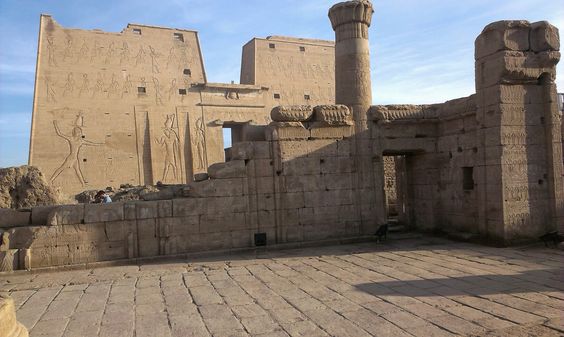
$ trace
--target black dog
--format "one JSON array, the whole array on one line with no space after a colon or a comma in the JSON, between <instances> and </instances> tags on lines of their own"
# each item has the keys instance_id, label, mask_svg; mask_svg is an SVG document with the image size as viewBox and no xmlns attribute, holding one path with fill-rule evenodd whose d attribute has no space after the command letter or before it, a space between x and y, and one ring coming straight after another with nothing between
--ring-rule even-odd
<instances>
[{"instance_id":1,"label":"black dog","mask_svg":"<svg viewBox=\"0 0 564 337\"><path fill-rule=\"evenodd\" d=\"M564 235L559 234L557 231L553 231L540 236L540 240L542 240L547 248L551 242L553 246L557 246L560 242L564 241Z\"/></svg>"},{"instance_id":2,"label":"black dog","mask_svg":"<svg viewBox=\"0 0 564 337\"><path fill-rule=\"evenodd\" d=\"M388 228L388 224L382 224L384 225L380 225L375 234L378 238L378 242L380 242L383 237L385 241L387 238Z\"/></svg>"}]
</instances>

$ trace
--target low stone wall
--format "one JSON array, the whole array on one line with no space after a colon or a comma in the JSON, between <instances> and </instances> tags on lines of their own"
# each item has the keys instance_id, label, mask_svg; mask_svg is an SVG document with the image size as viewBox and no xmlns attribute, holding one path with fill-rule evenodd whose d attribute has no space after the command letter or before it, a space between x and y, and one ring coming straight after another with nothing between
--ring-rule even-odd
<instances>
[{"instance_id":1,"label":"low stone wall","mask_svg":"<svg viewBox=\"0 0 564 337\"><path fill-rule=\"evenodd\" d=\"M46 267L207 251L254 247L256 233L266 233L267 244L295 243L373 234L375 225L361 227L362 211L354 204L353 178L355 173L350 148L351 124L349 110L343 106L322 106L315 111L310 107L299 107L301 114L294 114L290 107L281 113L283 121L275 121L265 129L267 141L242 142L234 144L231 151L232 161L212 165L208 169L209 180L190 183L184 190L186 197L166 200L119 202L108 204L85 204L58 206L48 211L34 208L21 222L32 223L24 227L5 226L9 235L8 249L16 250L23 262L15 265L15 269ZM34 226L33 217L40 211L47 214L40 226Z\"/></svg>"}]
</instances>

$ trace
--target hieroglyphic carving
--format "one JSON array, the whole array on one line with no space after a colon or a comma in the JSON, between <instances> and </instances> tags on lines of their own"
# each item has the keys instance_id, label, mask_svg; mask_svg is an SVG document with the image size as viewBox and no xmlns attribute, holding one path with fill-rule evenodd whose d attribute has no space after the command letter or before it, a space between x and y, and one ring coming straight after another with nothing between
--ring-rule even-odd
<instances>
[{"instance_id":1,"label":"hieroglyphic carving","mask_svg":"<svg viewBox=\"0 0 564 337\"><path fill-rule=\"evenodd\" d=\"M51 78L47 77L45 77L46 102L57 102L56 98L55 83Z\"/></svg>"},{"instance_id":2,"label":"hieroglyphic carving","mask_svg":"<svg viewBox=\"0 0 564 337\"><path fill-rule=\"evenodd\" d=\"M205 128L204 123L202 118L197 118L195 125L195 136L193 140L193 144L194 144L196 148L197 157L197 169L206 169L206 149L205 132Z\"/></svg>"},{"instance_id":3,"label":"hieroglyphic carving","mask_svg":"<svg viewBox=\"0 0 564 337\"><path fill-rule=\"evenodd\" d=\"M546 191L541 185L533 184L529 184L524 186L505 186L504 191L504 201L524 201L541 200L546 197Z\"/></svg>"},{"instance_id":4,"label":"hieroglyphic carving","mask_svg":"<svg viewBox=\"0 0 564 337\"><path fill-rule=\"evenodd\" d=\"M158 105L164 105L162 98L161 90L159 82L157 78L153 77L152 79L155 89L155 103Z\"/></svg>"},{"instance_id":5,"label":"hieroglyphic carving","mask_svg":"<svg viewBox=\"0 0 564 337\"><path fill-rule=\"evenodd\" d=\"M115 74L112 74L112 76L110 84L107 90L107 97L110 98L110 97L119 95L119 87L120 87Z\"/></svg>"},{"instance_id":6,"label":"hieroglyphic carving","mask_svg":"<svg viewBox=\"0 0 564 337\"><path fill-rule=\"evenodd\" d=\"M145 63L146 53L143 47L143 45L141 45L137 54L135 57L135 66L137 66L140 64L141 64Z\"/></svg>"},{"instance_id":7,"label":"hieroglyphic carving","mask_svg":"<svg viewBox=\"0 0 564 337\"><path fill-rule=\"evenodd\" d=\"M78 54L77 59L77 63L88 59L89 49L89 48L86 41L84 40Z\"/></svg>"},{"instance_id":8,"label":"hieroglyphic carving","mask_svg":"<svg viewBox=\"0 0 564 337\"><path fill-rule=\"evenodd\" d=\"M187 47L183 46L184 47L178 47L177 52L178 50L179 58L179 66L181 67L188 66L190 63L190 59L189 50Z\"/></svg>"},{"instance_id":9,"label":"hieroglyphic carving","mask_svg":"<svg viewBox=\"0 0 564 337\"><path fill-rule=\"evenodd\" d=\"M90 63L91 62L93 62L99 58L102 52L103 47L100 46L98 41L96 39L94 42L94 45L91 51Z\"/></svg>"},{"instance_id":10,"label":"hieroglyphic carving","mask_svg":"<svg viewBox=\"0 0 564 337\"><path fill-rule=\"evenodd\" d=\"M163 170L162 181L165 182L171 169L172 169L173 177L176 181L177 175L179 159L179 137L177 133L173 127L175 123L175 114L171 114L166 116L166 120L164 124L163 132L161 138L156 141L163 147L165 151L164 166Z\"/></svg>"},{"instance_id":11,"label":"hieroglyphic carving","mask_svg":"<svg viewBox=\"0 0 564 337\"><path fill-rule=\"evenodd\" d=\"M176 79L172 79L171 82L170 86L168 90L168 101L171 101L174 96L175 98L175 96L178 91L178 87Z\"/></svg>"},{"instance_id":12,"label":"hieroglyphic carving","mask_svg":"<svg viewBox=\"0 0 564 337\"><path fill-rule=\"evenodd\" d=\"M82 75L82 83L79 90L78 97L81 97L83 93L84 93L88 94L90 91L90 83L87 72Z\"/></svg>"},{"instance_id":13,"label":"hieroglyphic carving","mask_svg":"<svg viewBox=\"0 0 564 337\"><path fill-rule=\"evenodd\" d=\"M167 56L167 61L166 65L167 69L171 67L172 66L176 66L178 62L178 57L176 54L176 49L174 46L170 48L168 58Z\"/></svg>"},{"instance_id":14,"label":"hieroglyphic carving","mask_svg":"<svg viewBox=\"0 0 564 337\"><path fill-rule=\"evenodd\" d=\"M128 94L132 92L133 87L130 75L127 75L122 88L122 92L121 97L124 97L125 94Z\"/></svg>"},{"instance_id":15,"label":"hieroglyphic carving","mask_svg":"<svg viewBox=\"0 0 564 337\"><path fill-rule=\"evenodd\" d=\"M122 49L120 53L120 64L124 64L128 62L129 62L130 55L130 51L127 42L124 41L122 45Z\"/></svg>"},{"instance_id":16,"label":"hieroglyphic carving","mask_svg":"<svg viewBox=\"0 0 564 337\"><path fill-rule=\"evenodd\" d=\"M162 55L156 51L150 44L149 46L151 60L152 72L156 74L160 73L158 61L158 58Z\"/></svg>"},{"instance_id":17,"label":"hieroglyphic carving","mask_svg":"<svg viewBox=\"0 0 564 337\"><path fill-rule=\"evenodd\" d=\"M66 46L64 50L63 57L63 62L64 62L68 59L72 59L74 54L73 47L73 40L69 38L68 40L67 38Z\"/></svg>"},{"instance_id":18,"label":"hieroglyphic carving","mask_svg":"<svg viewBox=\"0 0 564 337\"><path fill-rule=\"evenodd\" d=\"M111 42L106 53L106 57L104 61L105 64L109 64L114 57L115 55L115 47L114 42Z\"/></svg>"},{"instance_id":19,"label":"hieroglyphic carving","mask_svg":"<svg viewBox=\"0 0 564 337\"><path fill-rule=\"evenodd\" d=\"M502 144L517 145L526 144L527 137L527 133L524 131L504 131L502 134Z\"/></svg>"},{"instance_id":20,"label":"hieroglyphic carving","mask_svg":"<svg viewBox=\"0 0 564 337\"><path fill-rule=\"evenodd\" d=\"M48 60L48 64L51 66L56 66L56 60L55 53L56 49L54 39L53 37L47 37L47 48Z\"/></svg>"},{"instance_id":21,"label":"hieroglyphic carving","mask_svg":"<svg viewBox=\"0 0 564 337\"><path fill-rule=\"evenodd\" d=\"M74 90L75 82L73 78L73 74L71 73L70 72L67 76L67 79L64 86L63 97L66 97L67 95L71 95L71 97Z\"/></svg>"},{"instance_id":22,"label":"hieroglyphic carving","mask_svg":"<svg viewBox=\"0 0 564 337\"><path fill-rule=\"evenodd\" d=\"M104 84L103 77L101 73L98 73L96 83L93 89L92 95L93 99L95 97L99 94L103 94L104 90Z\"/></svg>"},{"instance_id":23,"label":"hieroglyphic carving","mask_svg":"<svg viewBox=\"0 0 564 337\"><path fill-rule=\"evenodd\" d=\"M66 157L61 165L55 170L50 179L51 184L64 171L72 168L83 187L86 183L86 182L80 167L79 154L83 145L92 146L100 146L105 144L103 143L97 143L84 139L83 131L84 119L81 111L79 112L72 129L71 134L65 134L60 130L57 119L53 121L56 134L60 137L66 140L69 146L69 153Z\"/></svg>"}]
</instances>

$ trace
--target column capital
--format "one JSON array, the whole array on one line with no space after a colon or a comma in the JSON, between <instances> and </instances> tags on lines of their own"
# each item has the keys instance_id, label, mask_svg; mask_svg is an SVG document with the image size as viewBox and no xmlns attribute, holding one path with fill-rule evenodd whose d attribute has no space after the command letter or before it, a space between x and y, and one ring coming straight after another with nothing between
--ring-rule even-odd
<instances>
[{"instance_id":1,"label":"column capital","mask_svg":"<svg viewBox=\"0 0 564 337\"><path fill-rule=\"evenodd\" d=\"M341 2L332 6L329 11L329 17L334 31L340 26L351 23L361 23L370 26L373 12L374 12L373 7L371 2L367 0L355 0L351 1Z\"/></svg>"}]
</instances>

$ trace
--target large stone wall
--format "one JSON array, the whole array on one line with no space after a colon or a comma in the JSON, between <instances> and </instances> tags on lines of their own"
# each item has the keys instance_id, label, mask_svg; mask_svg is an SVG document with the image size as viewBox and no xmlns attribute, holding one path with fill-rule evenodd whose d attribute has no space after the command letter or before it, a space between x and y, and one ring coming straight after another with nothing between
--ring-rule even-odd
<instances>
[{"instance_id":1,"label":"large stone wall","mask_svg":"<svg viewBox=\"0 0 564 337\"><path fill-rule=\"evenodd\" d=\"M423 230L457 230L475 233L501 244L510 244L533 239L548 231L564 228L564 199L561 122L554 82L556 65L560 58L558 30L546 22L502 21L488 25L476 40L476 94L440 104L370 106L370 68L367 62L368 36L372 6L368 0L354 0L332 6L330 16L336 35L337 102L345 105L309 105L277 106L268 117L258 114L243 124L244 119L267 106L267 98L262 106L254 99L268 91L257 85L232 85L208 83L192 86L202 98L195 115L188 108L164 120L162 125L140 121L139 125L151 135L186 134L191 144L179 153L206 159L191 173L207 171L210 179L188 184L183 193L186 197L167 200L32 209L28 214L9 214L9 218L24 224L3 223L2 265L27 268L179 254L209 250L254 247L254 234L265 233L269 244L298 243L329 239L356 238L374 234L378 226L386 222L384 171L384 156L403 156L396 168L401 171L400 218L411 227ZM244 124L237 132L239 141L229 152L230 161L222 164L213 142L223 126ZM150 151L153 166L166 170L171 157L163 150L160 159ZM266 127L255 125L261 119L273 121ZM83 119L75 119L79 129Z\"/></svg>"},{"instance_id":2,"label":"large stone wall","mask_svg":"<svg viewBox=\"0 0 564 337\"><path fill-rule=\"evenodd\" d=\"M562 170L561 114L558 110L556 89L554 84L555 66L560 57L557 29L546 22L531 23L524 21L500 21L487 26L476 41L476 95L439 104L423 106L398 105L392 106L375 106L370 110L377 125L372 132L374 138L381 137L379 143L384 154L406 154L406 163L408 191L404 202L408 207L407 221L414 227L424 229L458 230L480 234L500 242L512 243L531 239L558 228L562 231L564 206Z\"/></svg>"},{"instance_id":3,"label":"large stone wall","mask_svg":"<svg viewBox=\"0 0 564 337\"><path fill-rule=\"evenodd\" d=\"M32 268L180 254L195 252L253 247L255 233L266 233L268 245L358 237L373 234L361 226L363 213L354 203L353 175L355 171L350 151L352 130L351 114L345 106L321 106L314 109L308 105L275 110L272 117L275 121L263 129L266 141L238 142L232 149L232 161L212 165L207 169L210 179L188 184L184 191L187 197L165 200L55 206L48 209L34 208L29 212L12 212L29 216L18 225L15 220L0 223L9 239L5 250L11 250L15 268ZM19 260L26 256L28 260L18 264Z\"/></svg>"},{"instance_id":4,"label":"large stone wall","mask_svg":"<svg viewBox=\"0 0 564 337\"><path fill-rule=\"evenodd\" d=\"M298 104L319 104L333 101L333 43L325 41L276 37L252 40L244 49L242 64L242 83L248 85L209 83L206 78L197 31L131 24L119 33L64 28L48 15L41 15L37 67L29 160L30 165L38 166L53 185L66 193L72 194L88 189L97 189L124 184L186 183L192 181L194 173L205 172L208 166L225 160L224 154L223 127L233 128L233 134L240 134L243 126L268 125L271 108L284 102ZM275 52L270 52L270 43L276 43ZM255 76L246 76L251 68ZM249 54L251 45L257 48Z\"/></svg>"},{"instance_id":5,"label":"large stone wall","mask_svg":"<svg viewBox=\"0 0 564 337\"><path fill-rule=\"evenodd\" d=\"M156 182L185 182L185 174L179 158L173 158L168 162L172 173L164 176L164 167L155 166L160 153L167 153L167 157L181 157L185 139L179 134L181 125L177 109L181 105L195 105L199 100L197 94L180 95L179 89L188 89L193 82L206 82L197 32L130 24L121 33L111 33L63 28L49 16L41 15L37 68L29 163L41 169L52 183L66 192L74 192L90 188L118 185L122 183L140 184Z\"/></svg>"},{"instance_id":6,"label":"large stone wall","mask_svg":"<svg viewBox=\"0 0 564 337\"><path fill-rule=\"evenodd\" d=\"M270 106L306 104L310 105L327 104L335 104L335 85L334 42L321 40L305 39L277 36L270 36L265 39L255 38L248 42L243 48L241 75L240 83L266 86L269 87L269 93L266 99Z\"/></svg>"}]
</instances>

